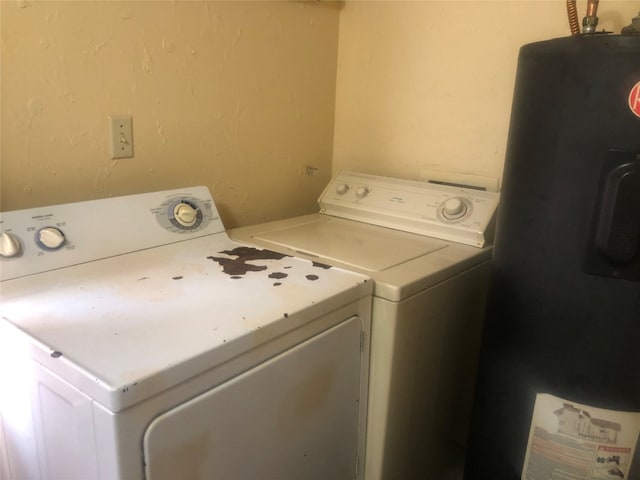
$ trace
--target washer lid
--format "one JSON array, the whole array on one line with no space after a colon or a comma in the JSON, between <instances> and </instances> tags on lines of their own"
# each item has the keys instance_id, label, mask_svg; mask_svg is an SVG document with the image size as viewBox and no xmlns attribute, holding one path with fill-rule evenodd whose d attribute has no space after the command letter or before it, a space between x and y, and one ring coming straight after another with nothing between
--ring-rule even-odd
<instances>
[{"instance_id":1,"label":"washer lid","mask_svg":"<svg viewBox=\"0 0 640 480\"><path fill-rule=\"evenodd\" d=\"M337 262L364 272L377 272L389 269L412 260L448 247L448 243L444 241L406 232L383 228L369 224L326 216L320 215L311 218L309 222L263 230L252 237L263 245L268 245L277 250L284 250L325 260Z\"/></svg>"}]
</instances>

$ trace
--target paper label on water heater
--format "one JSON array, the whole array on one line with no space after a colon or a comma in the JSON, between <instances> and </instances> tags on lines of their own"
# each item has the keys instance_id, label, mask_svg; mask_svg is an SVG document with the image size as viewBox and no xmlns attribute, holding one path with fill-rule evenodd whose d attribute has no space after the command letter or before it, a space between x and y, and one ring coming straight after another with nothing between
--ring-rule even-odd
<instances>
[{"instance_id":1,"label":"paper label on water heater","mask_svg":"<svg viewBox=\"0 0 640 480\"><path fill-rule=\"evenodd\" d=\"M636 116L640 117L640 81L631 89L629 96L629 106L631 110Z\"/></svg>"},{"instance_id":2,"label":"paper label on water heater","mask_svg":"<svg viewBox=\"0 0 640 480\"><path fill-rule=\"evenodd\" d=\"M629 479L629 472L640 435L640 412L625 412L602 409L580 404L547 394L537 394L521 480L604 480Z\"/></svg>"}]
</instances>

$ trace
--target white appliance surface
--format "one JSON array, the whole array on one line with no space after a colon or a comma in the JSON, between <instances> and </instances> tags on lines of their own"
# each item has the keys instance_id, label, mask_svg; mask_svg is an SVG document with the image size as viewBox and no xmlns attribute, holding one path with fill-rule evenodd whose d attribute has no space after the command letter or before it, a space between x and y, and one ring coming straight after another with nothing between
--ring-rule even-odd
<instances>
[{"instance_id":1,"label":"white appliance surface","mask_svg":"<svg viewBox=\"0 0 640 480\"><path fill-rule=\"evenodd\" d=\"M498 193L457 186L437 184L363 174L354 172L341 172L326 187L319 200L322 213L404 231L411 232L480 247L491 240L493 232L492 225L499 198Z\"/></svg>"},{"instance_id":2,"label":"white appliance surface","mask_svg":"<svg viewBox=\"0 0 640 480\"><path fill-rule=\"evenodd\" d=\"M8 323L26 333L38 345L37 360L94 398L110 410L116 412L237 355L255 344L257 335L263 343L297 326L322 311L321 301L338 296L362 295L364 280L342 275L338 269L324 270L290 256L277 260L249 261L249 265L268 266L263 272L250 272L239 278L221 272L221 266L208 256L237 262L238 257L230 253L239 246L222 233L125 255L17 279L2 284L2 317Z\"/></svg>"},{"instance_id":3,"label":"white appliance surface","mask_svg":"<svg viewBox=\"0 0 640 480\"><path fill-rule=\"evenodd\" d=\"M498 195L494 193L356 173L344 172L333 178L320 197L321 213L292 218L233 230L229 233L234 239L370 275L375 279L374 295L394 301L399 301L489 258L492 250L487 243L491 237ZM445 205L453 199L463 208L456 219L444 218Z\"/></svg>"},{"instance_id":4,"label":"white appliance surface","mask_svg":"<svg viewBox=\"0 0 640 480\"><path fill-rule=\"evenodd\" d=\"M446 242L421 236L359 222L355 222L325 215L315 214L280 227L276 226L271 230L255 234L256 239L286 248L293 253L325 258L342 263L349 267L369 272L376 272L389 269L407 261L447 247ZM304 245L307 250L296 250L300 245Z\"/></svg>"},{"instance_id":5,"label":"white appliance surface","mask_svg":"<svg viewBox=\"0 0 640 480\"><path fill-rule=\"evenodd\" d=\"M370 275L374 280L370 382L365 477L372 480L444 478L450 465L458 462L465 444L474 386L491 252L490 241L499 196L495 193L347 172L342 172L331 181L319 199L320 213L308 215L232 230L228 233L235 240Z\"/></svg>"},{"instance_id":6,"label":"white appliance surface","mask_svg":"<svg viewBox=\"0 0 640 480\"><path fill-rule=\"evenodd\" d=\"M206 187L185 189L0 214L2 281L0 285L0 369L6 387L0 396L1 456L9 465L0 465L0 472L9 471L9 478L51 478L59 473L67 478L142 478L145 464L147 479L164 478L167 451L178 466L190 464L189 478L225 478L237 463L240 478L255 478L255 472L270 468L274 475L311 478L354 478L358 453L362 457L368 370L368 334L372 283L364 276L236 243L228 238ZM250 462L236 450L266 436L270 438L260 462ZM289 402L293 412L281 412L281 432L273 432L275 405L261 407L261 398ZM175 429L171 438L161 432L164 424L172 424L174 412L194 426ZM225 456L226 464L193 464L194 449L205 457ZM210 402L210 423L201 422L192 414ZM219 447L233 429L236 435L233 448ZM51 228L60 230L43 239L42 230ZM237 404L255 409L252 413L235 410ZM153 459L140 457L143 438L146 451ZM29 415L23 410L30 402L35 406ZM63 428L60 418L77 428ZM195 446L195 432L205 440ZM266 456L276 463L269 468ZM165 423L156 419L164 412ZM214 400L198 401L201 395Z\"/></svg>"},{"instance_id":7,"label":"white appliance surface","mask_svg":"<svg viewBox=\"0 0 640 480\"><path fill-rule=\"evenodd\" d=\"M303 216L233 230L229 232L233 239L296 256L369 275L374 279L374 295L393 301L400 301L476 264L491 257L491 246L479 248L416 234L334 217L323 214L311 214Z\"/></svg>"}]
</instances>

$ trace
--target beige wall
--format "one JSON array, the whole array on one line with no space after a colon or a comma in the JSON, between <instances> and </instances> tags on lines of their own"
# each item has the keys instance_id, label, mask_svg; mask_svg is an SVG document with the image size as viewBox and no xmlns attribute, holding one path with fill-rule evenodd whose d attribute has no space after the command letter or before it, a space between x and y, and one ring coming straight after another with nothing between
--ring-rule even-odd
<instances>
[{"instance_id":1,"label":"beige wall","mask_svg":"<svg viewBox=\"0 0 640 480\"><path fill-rule=\"evenodd\" d=\"M340 26L333 169L349 168L371 173L419 179L429 170L441 170L495 177L501 176L504 157L518 50L521 44L569 35L565 1L525 0L519 1L417 1L347 2L340 16ZM640 9L640 2L604 0L599 5L600 26L618 33ZM586 0L577 0L580 20L586 13Z\"/></svg>"},{"instance_id":2,"label":"beige wall","mask_svg":"<svg viewBox=\"0 0 640 480\"><path fill-rule=\"evenodd\" d=\"M79 1L48 1L15 0L0 1L1 29L1 210L8 210L205 183L211 188L227 227L315 211L317 196L330 178L339 11L338 5L295 2ZM135 159L110 160L108 122L109 114L130 114L133 118ZM306 175L307 164L319 168L315 176Z\"/></svg>"},{"instance_id":3,"label":"beige wall","mask_svg":"<svg viewBox=\"0 0 640 480\"><path fill-rule=\"evenodd\" d=\"M204 183L211 188L228 228L317 211L315 200L331 175L343 168L416 179L433 169L500 177L502 168L518 48L524 43L568 35L564 0L480 1L348 1L344 3L285 1L69 1L0 0L1 55L0 62L0 209L7 210ZM109 159L107 115L133 115L135 152L134 159ZM601 26L618 32L640 8L640 2L607 0L600 3ZM315 176L306 175L307 164L319 168ZM586 1L577 2L583 16Z\"/></svg>"}]
</instances>

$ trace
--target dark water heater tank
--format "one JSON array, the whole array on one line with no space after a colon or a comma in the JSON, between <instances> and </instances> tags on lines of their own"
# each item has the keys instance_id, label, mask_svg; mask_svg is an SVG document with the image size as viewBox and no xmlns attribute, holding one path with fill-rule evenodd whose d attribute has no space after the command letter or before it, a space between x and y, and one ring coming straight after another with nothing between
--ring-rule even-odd
<instances>
[{"instance_id":1,"label":"dark water heater tank","mask_svg":"<svg viewBox=\"0 0 640 480\"><path fill-rule=\"evenodd\" d=\"M640 479L640 438L640 228L640 36L593 35L563 38L526 45L520 51L494 251L494 264L464 480Z\"/></svg>"}]
</instances>

